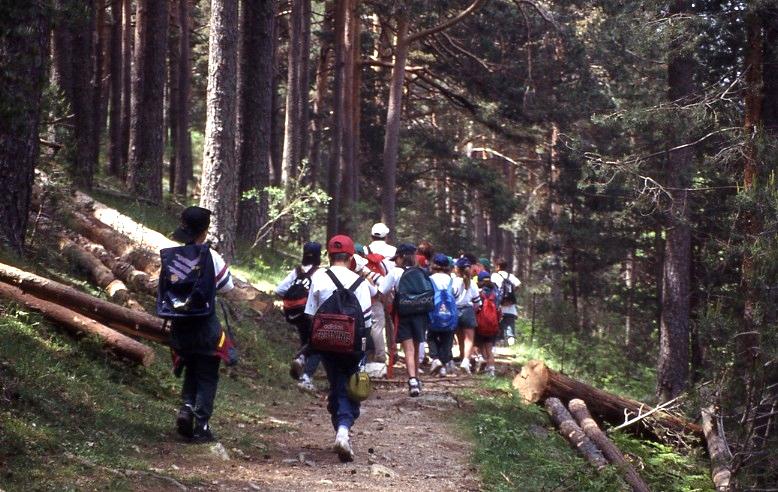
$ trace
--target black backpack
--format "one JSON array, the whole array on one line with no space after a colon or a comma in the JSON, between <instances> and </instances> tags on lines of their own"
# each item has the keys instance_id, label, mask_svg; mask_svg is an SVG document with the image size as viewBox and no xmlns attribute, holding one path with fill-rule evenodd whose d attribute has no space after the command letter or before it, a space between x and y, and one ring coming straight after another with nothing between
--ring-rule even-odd
<instances>
[{"instance_id":1,"label":"black backpack","mask_svg":"<svg viewBox=\"0 0 778 492\"><path fill-rule=\"evenodd\" d=\"M367 347L367 331L365 327L363 310L355 292L364 279L361 275L349 288L345 288L332 271L328 269L326 273L337 287L329 298L324 301L317 311L313 319L310 342L311 348L317 351L346 354L361 356Z\"/></svg>"},{"instance_id":2,"label":"black backpack","mask_svg":"<svg viewBox=\"0 0 778 492\"><path fill-rule=\"evenodd\" d=\"M206 244L190 244L160 250L161 266L158 286L157 303L157 315L162 318L169 319L181 319L205 317L211 316L215 311L216 284L214 267L210 252L210 245Z\"/></svg>"},{"instance_id":3,"label":"black backpack","mask_svg":"<svg viewBox=\"0 0 778 492\"><path fill-rule=\"evenodd\" d=\"M404 316L409 315L426 314L433 310L434 306L434 288L427 274L421 268L414 266L406 269L401 276L396 290L395 303L399 315Z\"/></svg>"},{"instance_id":4,"label":"black backpack","mask_svg":"<svg viewBox=\"0 0 778 492\"><path fill-rule=\"evenodd\" d=\"M318 267L312 266L308 272L303 271L301 266L296 267L296 278L283 297L283 311L286 321L290 323L296 323L302 319L307 301L311 283L311 277Z\"/></svg>"},{"instance_id":5,"label":"black backpack","mask_svg":"<svg viewBox=\"0 0 778 492\"><path fill-rule=\"evenodd\" d=\"M515 286L510 282L510 274L503 277L498 271L498 274L504 279L502 283L501 294L502 292L501 301L500 305L505 306L516 304Z\"/></svg>"}]
</instances>

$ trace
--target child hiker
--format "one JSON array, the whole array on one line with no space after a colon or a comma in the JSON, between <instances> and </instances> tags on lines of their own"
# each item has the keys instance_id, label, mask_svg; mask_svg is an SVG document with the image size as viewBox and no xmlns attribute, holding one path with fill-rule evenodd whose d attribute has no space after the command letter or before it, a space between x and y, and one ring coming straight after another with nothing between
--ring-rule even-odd
<instances>
[{"instance_id":1,"label":"child hiker","mask_svg":"<svg viewBox=\"0 0 778 492\"><path fill-rule=\"evenodd\" d=\"M397 340L402 346L409 376L408 383L409 395L413 397L419 396L421 392L421 384L418 378L417 356L420 343L425 340L429 322L428 314L433 308L434 292L431 282L424 271L416 266L416 246L406 243L398 246L396 255L394 259L396 265L384 279L379 288L379 290L386 300L389 293L395 291L394 307L398 317Z\"/></svg>"},{"instance_id":2,"label":"child hiker","mask_svg":"<svg viewBox=\"0 0 778 492\"><path fill-rule=\"evenodd\" d=\"M475 338L475 342L486 361L485 373L493 377L495 374L495 365L493 348L500 331L499 319L498 302L497 297L498 291L493 285L490 280L490 275L488 271L483 271L478 274L478 283L482 303L481 308L477 315L477 325Z\"/></svg>"},{"instance_id":3,"label":"child hiker","mask_svg":"<svg viewBox=\"0 0 778 492\"><path fill-rule=\"evenodd\" d=\"M456 297L463 288L462 278L449 276L448 269L449 260L446 255L438 253L433 257L430 268L432 273L429 278L435 289L435 300L433 310L430 315L430 325L427 336L427 344L429 348L429 355L432 360L430 367L430 374L438 373L439 377L445 377L447 373L447 366L452 359L452 347L455 333L458 323L458 313L456 305Z\"/></svg>"},{"instance_id":4,"label":"child hiker","mask_svg":"<svg viewBox=\"0 0 778 492\"><path fill-rule=\"evenodd\" d=\"M519 279L507 270L508 266L506 259L501 258L496 261L495 270L491 276L491 283L500 291L502 318L500 324L502 333L501 336L506 339L509 346L515 344L515 324L517 317L517 302L516 291L521 283Z\"/></svg>"},{"instance_id":5,"label":"child hiker","mask_svg":"<svg viewBox=\"0 0 778 492\"><path fill-rule=\"evenodd\" d=\"M317 242L307 242L303 247L301 264L291 271L277 286L276 292L283 300L284 307L283 309L286 320L297 329L300 340L300 350L298 356L291 362L290 374L298 383L299 388L309 391L315 391L316 389L313 383L313 376L319 364L321 358L319 354L308 350L308 345L310 340L311 320L304 312L307 301L311 283L311 276L317 271L321 261L321 244Z\"/></svg>"},{"instance_id":6,"label":"child hiker","mask_svg":"<svg viewBox=\"0 0 778 492\"><path fill-rule=\"evenodd\" d=\"M360 403L349 398L348 387L349 379L359 371L372 322L371 293L367 282L350 268L355 251L353 241L348 236L338 235L331 238L327 244L330 268L317 270L312 277L305 313L313 318L311 344L313 350L322 350L321 357L329 382L328 409L333 427L336 432L334 449L342 462L353 461L354 455L348 434L360 413ZM355 339L344 349L323 345L329 341L320 338L318 327L322 327L321 333L325 336L346 316L353 324L350 331Z\"/></svg>"},{"instance_id":7,"label":"child hiker","mask_svg":"<svg viewBox=\"0 0 778 492\"><path fill-rule=\"evenodd\" d=\"M171 347L174 357L175 374L179 376L183 370L182 403L176 421L177 430L180 435L196 443L213 441L214 437L208 422L212 416L219 375L220 360L230 362L228 351L231 341L220 325L215 308L215 294L227 292L233 288L231 274L223 258L205 242L210 221L210 211L200 207L188 207L181 214L181 226L172 234L175 240L182 242L185 246L163 249L161 253L161 267L157 306L158 316L171 320Z\"/></svg>"},{"instance_id":8,"label":"child hiker","mask_svg":"<svg viewBox=\"0 0 778 492\"><path fill-rule=\"evenodd\" d=\"M462 355L462 360L460 364L460 370L465 373L471 374L471 365L470 358L473 353L473 349L475 334L475 329L477 325L475 314L476 308L480 307L480 295L475 282L473 282L470 270L471 262L467 257L463 256L458 259L455 264L455 274L462 280L463 286L457 297L456 301L458 312L458 337L464 342L459 345L463 348Z\"/></svg>"}]
</instances>

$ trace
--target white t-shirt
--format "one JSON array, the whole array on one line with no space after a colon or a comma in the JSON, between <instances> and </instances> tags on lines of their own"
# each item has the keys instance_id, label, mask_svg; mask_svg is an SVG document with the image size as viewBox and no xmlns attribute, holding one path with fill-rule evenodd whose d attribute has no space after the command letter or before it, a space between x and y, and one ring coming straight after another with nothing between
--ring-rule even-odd
<instances>
[{"instance_id":1,"label":"white t-shirt","mask_svg":"<svg viewBox=\"0 0 778 492\"><path fill-rule=\"evenodd\" d=\"M287 276L280 282L276 288L275 292L280 296L284 296L289 289L292 285L297 279L297 267L296 269L291 270ZM306 273L310 271L313 265L301 265L302 271Z\"/></svg>"},{"instance_id":2,"label":"white t-shirt","mask_svg":"<svg viewBox=\"0 0 778 492\"><path fill-rule=\"evenodd\" d=\"M455 277L455 283L457 278L460 282L460 289L456 297L457 307L461 308L468 306L474 307L479 306L481 302L480 293L475 280L471 280L469 288L464 287L464 280L460 277Z\"/></svg>"},{"instance_id":3,"label":"white t-shirt","mask_svg":"<svg viewBox=\"0 0 778 492\"><path fill-rule=\"evenodd\" d=\"M389 270L388 274L384 277L379 286L379 292L384 295L396 289L400 279L405 270L404 268L396 266L390 270Z\"/></svg>"},{"instance_id":4,"label":"white t-shirt","mask_svg":"<svg viewBox=\"0 0 778 492\"><path fill-rule=\"evenodd\" d=\"M315 315L319 308L335 291L337 287L327 273L327 269L321 268L314 273L311 278L311 286L305 309L305 313L312 316ZM363 310L366 328L371 327L373 318L371 296L370 290L368 282L363 281L354 292ZM329 268L345 288L349 288L360 276L346 267L340 266L333 266Z\"/></svg>"},{"instance_id":5,"label":"white t-shirt","mask_svg":"<svg viewBox=\"0 0 778 492\"><path fill-rule=\"evenodd\" d=\"M233 289L234 287L231 274L227 264L221 255L213 249L210 251L215 273L216 291L223 294Z\"/></svg>"},{"instance_id":6,"label":"white t-shirt","mask_svg":"<svg viewBox=\"0 0 778 492\"><path fill-rule=\"evenodd\" d=\"M454 277L442 272L432 273L429 278L438 290L445 290L451 282L453 296L456 299L460 295L463 288L463 280L458 277Z\"/></svg>"},{"instance_id":7,"label":"white t-shirt","mask_svg":"<svg viewBox=\"0 0 778 492\"><path fill-rule=\"evenodd\" d=\"M389 259L394 257L396 253L396 247L390 245L383 240L373 240L367 247L370 253L374 253L379 254L385 257L385 259ZM391 262L393 267L395 265Z\"/></svg>"},{"instance_id":8,"label":"white t-shirt","mask_svg":"<svg viewBox=\"0 0 778 492\"><path fill-rule=\"evenodd\" d=\"M502 271L492 273L491 277L491 281L501 292L502 290L503 282L507 279L514 287L514 292L520 286L521 282L516 276L511 273ZM516 316L518 315L515 303L510 305L504 305L500 307L503 314L510 314Z\"/></svg>"}]
</instances>

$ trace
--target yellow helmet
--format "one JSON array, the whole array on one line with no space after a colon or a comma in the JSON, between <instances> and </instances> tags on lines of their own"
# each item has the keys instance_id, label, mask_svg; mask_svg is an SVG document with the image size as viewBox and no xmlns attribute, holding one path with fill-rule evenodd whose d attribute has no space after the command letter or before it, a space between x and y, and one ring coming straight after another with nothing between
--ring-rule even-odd
<instances>
[{"instance_id":1,"label":"yellow helmet","mask_svg":"<svg viewBox=\"0 0 778 492\"><path fill-rule=\"evenodd\" d=\"M367 399L370 395L372 391L372 387L370 379L367 373L363 371L359 371L351 376L348 381L347 388L347 393L350 400L357 402L361 402Z\"/></svg>"}]
</instances>

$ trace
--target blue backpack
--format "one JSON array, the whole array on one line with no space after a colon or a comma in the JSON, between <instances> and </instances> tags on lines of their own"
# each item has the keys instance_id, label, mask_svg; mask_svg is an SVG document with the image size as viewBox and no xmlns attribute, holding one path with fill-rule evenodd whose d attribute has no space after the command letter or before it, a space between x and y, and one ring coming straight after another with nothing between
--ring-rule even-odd
<instances>
[{"instance_id":1,"label":"blue backpack","mask_svg":"<svg viewBox=\"0 0 778 492\"><path fill-rule=\"evenodd\" d=\"M434 281L432 282L434 289L434 308L429 314L431 331L452 331L456 329L458 320L458 314L456 302L452 289L453 281L453 277L444 291L438 288Z\"/></svg>"},{"instance_id":2,"label":"blue backpack","mask_svg":"<svg viewBox=\"0 0 778 492\"><path fill-rule=\"evenodd\" d=\"M157 302L157 316L166 319L181 319L207 317L212 315L215 311L215 300L216 286L214 268L210 252L210 245L206 243L201 245L190 244L160 250L161 260L161 269L159 278Z\"/></svg>"}]
</instances>

